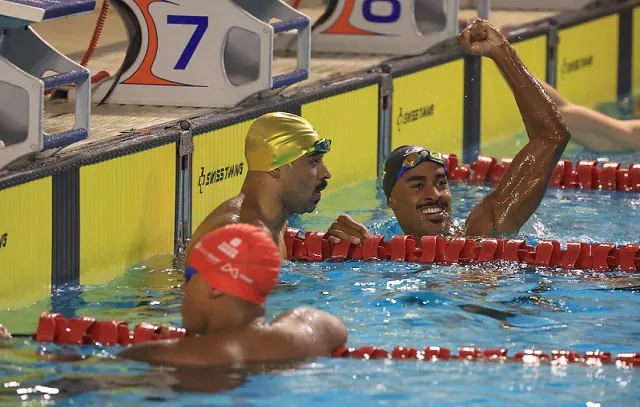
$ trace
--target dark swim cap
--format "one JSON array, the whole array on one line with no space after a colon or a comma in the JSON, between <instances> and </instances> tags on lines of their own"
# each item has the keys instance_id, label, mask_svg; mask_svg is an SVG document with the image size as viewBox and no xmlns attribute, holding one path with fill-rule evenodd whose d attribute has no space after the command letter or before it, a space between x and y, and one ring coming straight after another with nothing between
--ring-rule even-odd
<instances>
[{"instance_id":1,"label":"dark swim cap","mask_svg":"<svg viewBox=\"0 0 640 407\"><path fill-rule=\"evenodd\" d=\"M416 145L405 145L395 149L387 158L383 165L382 180L384 193L388 199L395 184L405 171L414 167L423 162L428 161L441 165L446 169L444 159L440 153L431 152L423 147Z\"/></svg>"}]
</instances>

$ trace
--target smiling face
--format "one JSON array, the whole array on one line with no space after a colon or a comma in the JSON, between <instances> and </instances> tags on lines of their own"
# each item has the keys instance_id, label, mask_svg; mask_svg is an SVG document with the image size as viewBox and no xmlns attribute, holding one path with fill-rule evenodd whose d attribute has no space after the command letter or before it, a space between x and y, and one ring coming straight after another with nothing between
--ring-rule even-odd
<instances>
[{"instance_id":1,"label":"smiling face","mask_svg":"<svg viewBox=\"0 0 640 407\"><path fill-rule=\"evenodd\" d=\"M388 205L393 211L404 232L411 235L417 240L424 236L442 235L450 231L451 221L451 193L444 168L440 165L432 162L423 162L404 172L395 184L388 199Z\"/></svg>"}]
</instances>

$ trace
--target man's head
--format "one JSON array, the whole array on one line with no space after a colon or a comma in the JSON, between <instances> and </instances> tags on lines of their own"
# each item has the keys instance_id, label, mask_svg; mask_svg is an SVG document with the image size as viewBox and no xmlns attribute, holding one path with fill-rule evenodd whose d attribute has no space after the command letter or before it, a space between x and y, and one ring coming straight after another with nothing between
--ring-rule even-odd
<instances>
[{"instance_id":1,"label":"man's head","mask_svg":"<svg viewBox=\"0 0 640 407\"><path fill-rule=\"evenodd\" d=\"M182 305L183 325L189 332L202 333L233 321L242 320L247 310L263 309L266 299L277 283L281 261L279 252L272 238L261 228L246 224L232 224L212 231L199 240L187 260L188 267L185 273L184 296Z\"/></svg>"},{"instance_id":2,"label":"man's head","mask_svg":"<svg viewBox=\"0 0 640 407\"><path fill-rule=\"evenodd\" d=\"M451 194L447 180L444 158L438 153L432 153L420 146L412 145L405 145L394 150L385 161L383 168L383 187L387 200L387 204L393 211L404 232L418 238L427 235L439 235L448 232L451 224Z\"/></svg>"},{"instance_id":3,"label":"man's head","mask_svg":"<svg viewBox=\"0 0 640 407\"><path fill-rule=\"evenodd\" d=\"M324 155L330 150L332 140L322 139L310 123L302 117L287 113L277 112L263 115L254 122L248 132L245 143L245 154L249 171L265 172L271 174L278 182L278 192L288 210L293 213L313 212L321 197L321 192L327 185L327 180L332 176L322 160Z\"/></svg>"}]
</instances>

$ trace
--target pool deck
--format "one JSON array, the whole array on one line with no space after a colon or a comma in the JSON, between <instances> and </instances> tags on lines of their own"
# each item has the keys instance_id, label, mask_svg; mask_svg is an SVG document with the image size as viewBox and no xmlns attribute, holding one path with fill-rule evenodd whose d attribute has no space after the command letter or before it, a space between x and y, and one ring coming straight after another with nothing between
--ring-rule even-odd
<instances>
[{"instance_id":1,"label":"pool deck","mask_svg":"<svg viewBox=\"0 0 640 407\"><path fill-rule=\"evenodd\" d=\"M126 133L182 119L214 113L225 109L160 106L150 106L107 104L100 106L93 104L89 138L64 149L66 153L96 142L117 138ZM79 62L83 57L92 35L102 4L100 0L92 13L37 24L32 27L53 46L74 60ZM127 45L127 33L117 11L111 6L96 50L87 67L93 75L100 71L106 71L113 75L122 63ZM334 75L345 74L370 67L390 58L392 55L354 55L319 53L312 53L310 76L308 80L292 86L285 90L287 94L295 93L296 89L329 78ZM71 127L75 119L74 112L74 105L65 99L55 99L45 101L45 131L50 133ZM518 25L542 19L559 13L561 11L534 11L492 10L490 20L495 26ZM324 11L323 2L318 0L305 0L300 10L311 18L312 23L316 21ZM295 69L296 61L295 57L279 56L274 59L274 75ZM459 19L472 19L477 15L475 10L460 10ZM68 26L73 26L74 30L69 30Z\"/></svg>"}]
</instances>

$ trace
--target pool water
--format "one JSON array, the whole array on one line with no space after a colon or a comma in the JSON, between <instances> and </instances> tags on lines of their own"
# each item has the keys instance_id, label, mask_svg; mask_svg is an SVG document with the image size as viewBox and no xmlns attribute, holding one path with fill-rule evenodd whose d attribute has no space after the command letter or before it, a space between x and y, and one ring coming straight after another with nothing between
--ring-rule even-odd
<instances>
[{"instance_id":1,"label":"pool water","mask_svg":"<svg viewBox=\"0 0 640 407\"><path fill-rule=\"evenodd\" d=\"M184 369L151 368L145 364L111 360L118 348L56 346L15 337L0 346L0 406L70 405L115 406L196 406L200 405L277 406L353 405L448 406L518 405L527 406L599 406L640 404L640 369L620 369L613 366L534 366L464 362L423 362L380 360L321 359L293 365L252 366L248 368ZM374 345L389 350L399 345L421 348L426 345L450 347L508 348L510 356L529 347L543 350L570 349L582 352L599 349L615 353L640 351L640 275L556 270L511 264L492 264L460 266L426 265L385 262L309 263L285 263L280 282L267 304L269 318L294 306L313 306L341 317L349 329L348 346ZM173 267L172 256L159 256L134 267L107 285L61 288L51 299L24 309L0 312L0 321L13 332L33 332L41 311L53 310L66 315L128 320L133 324L145 321L180 325L181 271ZM640 207L640 193L549 189L538 210L517 235L534 244L538 239L625 244L640 242L637 212ZM324 196L316 214L292 217L291 225L308 230L326 230L332 221L347 208L347 213L376 232L389 235L400 232L375 180ZM452 184L454 218L461 220L493 186ZM628 161L640 162L640 153L624 155ZM573 159L583 152L568 151L564 158ZM609 154L610 159L619 160L622 155Z\"/></svg>"}]
</instances>

